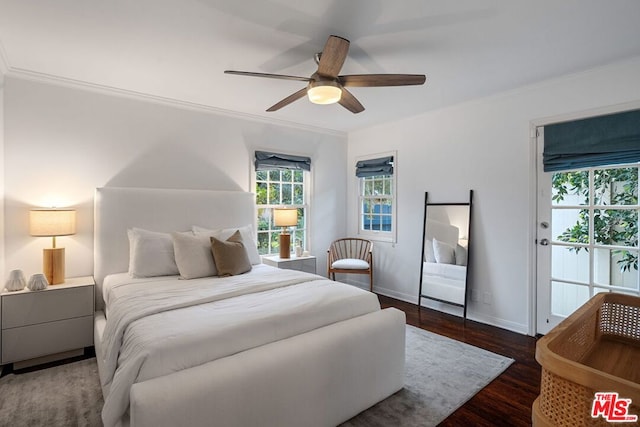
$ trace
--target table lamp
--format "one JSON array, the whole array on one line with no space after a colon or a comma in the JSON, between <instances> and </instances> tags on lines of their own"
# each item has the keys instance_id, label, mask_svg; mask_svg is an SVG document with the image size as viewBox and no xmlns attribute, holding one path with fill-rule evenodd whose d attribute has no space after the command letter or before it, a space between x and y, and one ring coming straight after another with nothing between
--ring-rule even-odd
<instances>
[{"instance_id":1,"label":"table lamp","mask_svg":"<svg viewBox=\"0 0 640 427\"><path fill-rule=\"evenodd\" d=\"M76 211L72 209L38 209L30 211L30 233L32 236L53 237L52 248L47 248L43 249L43 271L50 285L63 283L65 280L65 248L56 248L56 236L64 236L76 234Z\"/></svg>"},{"instance_id":2,"label":"table lamp","mask_svg":"<svg viewBox=\"0 0 640 427\"><path fill-rule=\"evenodd\" d=\"M274 208L274 224L278 227L282 227L282 231L279 237L280 254L280 258L290 258L290 235L287 230L287 227L292 227L297 225L297 209L293 208Z\"/></svg>"}]
</instances>

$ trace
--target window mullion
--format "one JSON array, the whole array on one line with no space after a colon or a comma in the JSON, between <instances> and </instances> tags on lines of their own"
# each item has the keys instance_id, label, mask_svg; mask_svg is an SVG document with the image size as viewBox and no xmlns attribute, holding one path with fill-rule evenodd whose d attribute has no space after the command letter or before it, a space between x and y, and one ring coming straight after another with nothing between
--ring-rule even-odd
<instances>
[{"instance_id":1,"label":"window mullion","mask_svg":"<svg viewBox=\"0 0 640 427\"><path fill-rule=\"evenodd\" d=\"M594 173L594 169L589 169L589 186L588 193L589 201L588 205L589 213L589 221L588 225L589 239L589 244L588 248L589 254L589 295L593 296L595 292L595 266L594 268L595 260L595 226L594 222L595 208Z\"/></svg>"}]
</instances>

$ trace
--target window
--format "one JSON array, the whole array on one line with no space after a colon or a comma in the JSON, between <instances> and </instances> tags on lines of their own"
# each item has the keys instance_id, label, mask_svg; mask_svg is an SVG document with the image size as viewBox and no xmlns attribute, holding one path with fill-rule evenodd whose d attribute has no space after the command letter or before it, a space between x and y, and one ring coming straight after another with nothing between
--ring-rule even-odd
<instances>
[{"instance_id":1,"label":"window","mask_svg":"<svg viewBox=\"0 0 640 427\"><path fill-rule=\"evenodd\" d=\"M359 234L372 239L388 241L395 241L395 181L393 173L394 159L393 155L380 158L359 160L356 165L356 175L359 181Z\"/></svg>"},{"instance_id":2,"label":"window","mask_svg":"<svg viewBox=\"0 0 640 427\"><path fill-rule=\"evenodd\" d=\"M590 297L600 292L621 292L636 295L640 294L638 264L638 225L640 206L638 202L638 164L592 168L554 173L552 177L552 203L551 207L552 229L551 254L552 313L566 317Z\"/></svg>"},{"instance_id":3,"label":"window","mask_svg":"<svg viewBox=\"0 0 640 427\"><path fill-rule=\"evenodd\" d=\"M373 176L361 178L361 219L362 217L361 228L364 231L383 231L388 232L392 231L392 219L393 195L392 191L393 177L389 176Z\"/></svg>"},{"instance_id":4,"label":"window","mask_svg":"<svg viewBox=\"0 0 640 427\"><path fill-rule=\"evenodd\" d=\"M261 255L279 253L279 235L282 230L274 225L273 216L273 208L285 206L298 209L298 224L292 233L291 242L292 248L300 246L307 249L308 213L308 188L309 172L304 170L284 169L266 169L255 171L255 186L257 217L257 230L258 250Z\"/></svg>"}]
</instances>

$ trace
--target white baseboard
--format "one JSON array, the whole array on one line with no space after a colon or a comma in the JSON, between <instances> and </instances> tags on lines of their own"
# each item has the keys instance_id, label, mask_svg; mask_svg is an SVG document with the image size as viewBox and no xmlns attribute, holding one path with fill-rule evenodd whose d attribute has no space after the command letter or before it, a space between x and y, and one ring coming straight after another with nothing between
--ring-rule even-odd
<instances>
[{"instance_id":1,"label":"white baseboard","mask_svg":"<svg viewBox=\"0 0 640 427\"><path fill-rule=\"evenodd\" d=\"M470 306L467 307L467 318L474 321L525 335L530 334L527 325L513 322L503 319L472 311ZM387 288L383 287L374 286L374 292L378 294L413 304L417 304L418 299L417 295L411 295ZM429 306L430 301L423 299L422 306L460 317L462 316L462 309L458 307L452 306L446 304L434 302ZM360 287L358 283L355 285Z\"/></svg>"},{"instance_id":2,"label":"white baseboard","mask_svg":"<svg viewBox=\"0 0 640 427\"><path fill-rule=\"evenodd\" d=\"M467 318L477 322L494 326L524 335L529 335L528 326L524 324L520 324L491 316L484 314L472 313L468 311L467 314Z\"/></svg>"},{"instance_id":3,"label":"white baseboard","mask_svg":"<svg viewBox=\"0 0 640 427\"><path fill-rule=\"evenodd\" d=\"M390 289L382 287L378 287L374 285L373 289L375 293L406 302L413 304L417 304L417 295L410 295L403 293Z\"/></svg>"}]
</instances>

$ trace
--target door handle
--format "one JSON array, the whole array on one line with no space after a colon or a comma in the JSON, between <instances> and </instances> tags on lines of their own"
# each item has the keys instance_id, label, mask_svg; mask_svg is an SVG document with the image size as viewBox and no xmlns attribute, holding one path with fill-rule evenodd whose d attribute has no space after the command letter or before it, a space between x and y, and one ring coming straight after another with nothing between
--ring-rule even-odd
<instances>
[{"instance_id":1,"label":"door handle","mask_svg":"<svg viewBox=\"0 0 640 427\"><path fill-rule=\"evenodd\" d=\"M542 238L539 242L540 245L545 246L549 245L549 240L545 238L543 240Z\"/></svg>"}]
</instances>

